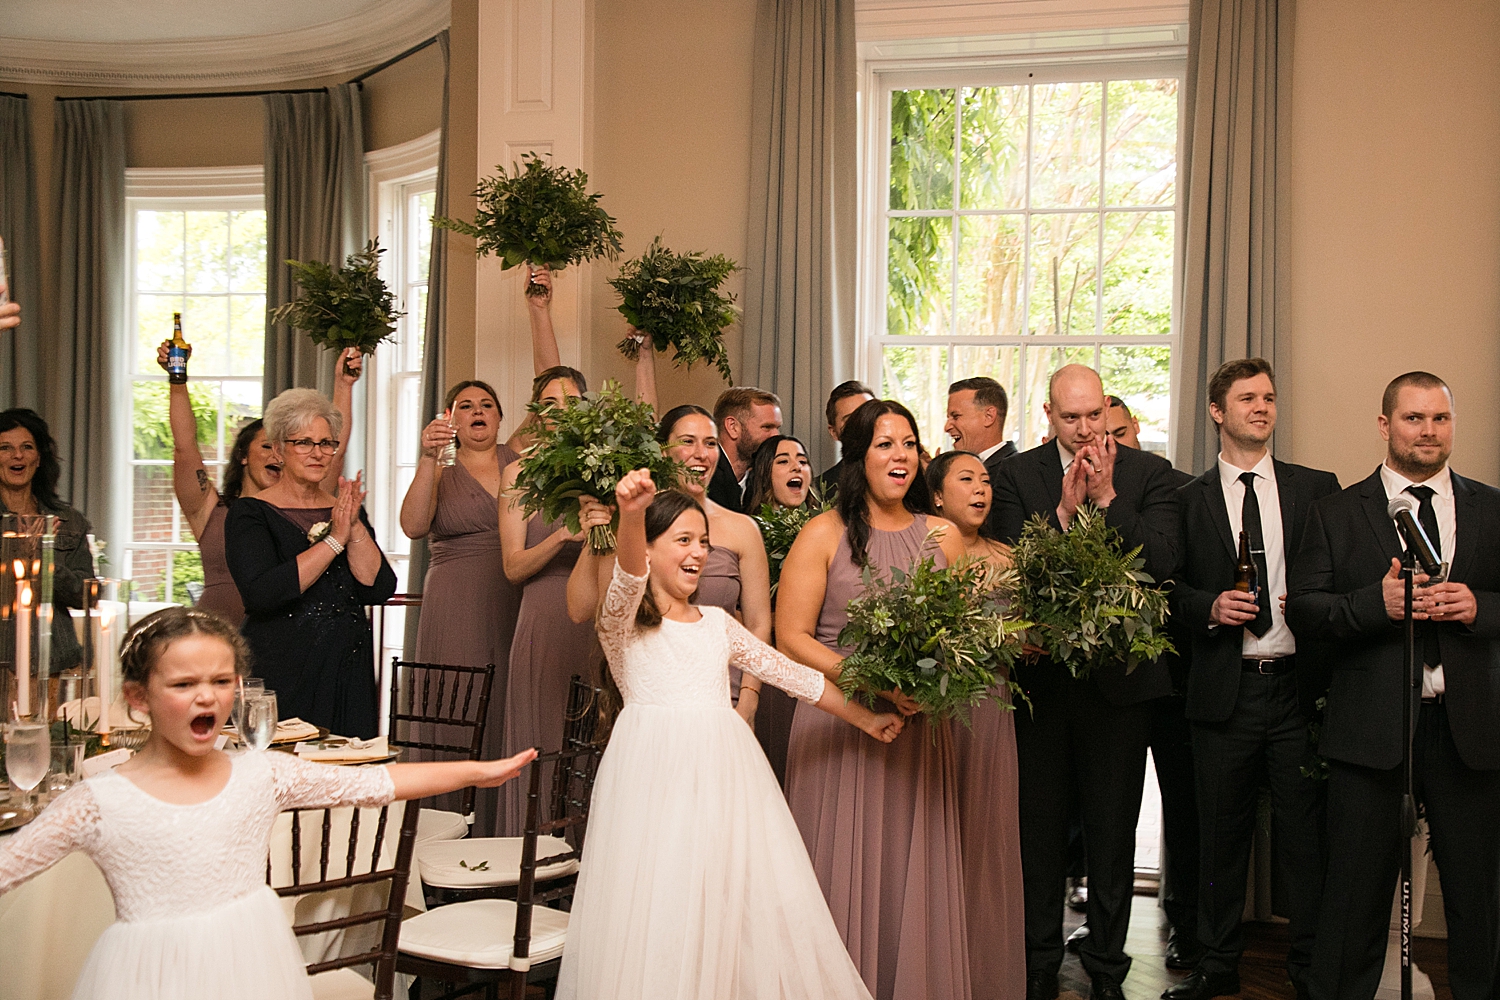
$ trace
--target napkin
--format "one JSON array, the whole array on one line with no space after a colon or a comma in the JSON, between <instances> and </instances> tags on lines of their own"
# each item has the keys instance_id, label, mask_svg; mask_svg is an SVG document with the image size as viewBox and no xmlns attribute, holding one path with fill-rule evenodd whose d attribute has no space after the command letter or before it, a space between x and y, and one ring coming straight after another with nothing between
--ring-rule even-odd
<instances>
[{"instance_id":1,"label":"napkin","mask_svg":"<svg viewBox=\"0 0 1500 1000\"><path fill-rule=\"evenodd\" d=\"M390 755L386 737L382 736L368 741L357 741L361 744L357 747L352 739L349 744L326 747L319 743L301 742L295 748L296 754L303 759L311 761L349 763L384 759Z\"/></svg>"},{"instance_id":2,"label":"napkin","mask_svg":"<svg viewBox=\"0 0 1500 1000\"><path fill-rule=\"evenodd\" d=\"M298 718L294 717L279 722L272 743L281 743L301 741L318 736L319 728ZM238 737L237 731L233 724L225 725L224 732Z\"/></svg>"}]
</instances>

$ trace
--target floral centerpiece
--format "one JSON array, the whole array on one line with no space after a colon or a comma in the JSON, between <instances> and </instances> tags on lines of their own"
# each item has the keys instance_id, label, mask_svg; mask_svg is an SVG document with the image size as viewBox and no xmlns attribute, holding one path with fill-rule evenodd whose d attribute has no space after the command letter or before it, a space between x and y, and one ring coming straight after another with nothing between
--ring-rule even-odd
<instances>
[{"instance_id":1,"label":"floral centerpiece","mask_svg":"<svg viewBox=\"0 0 1500 1000\"><path fill-rule=\"evenodd\" d=\"M1124 553L1118 532L1106 525L1104 514L1090 504L1079 507L1069 531L1058 531L1039 514L1026 524L1012 551L1013 609L1030 624L1027 641L1080 678L1105 665L1123 660L1129 673L1142 661L1153 662L1174 649L1166 630L1167 596L1144 571L1139 547Z\"/></svg>"},{"instance_id":2,"label":"floral centerpiece","mask_svg":"<svg viewBox=\"0 0 1500 1000\"><path fill-rule=\"evenodd\" d=\"M482 179L475 192L477 204L474 224L436 215L433 224L474 238L478 256L499 256L502 270L526 264L543 265L553 272L602 256L613 260L622 249L622 234L614 226L614 219L600 206L601 194L588 192L586 172L550 165L533 151L524 155L512 174L497 166L498 175ZM528 281L526 295L546 295L545 287Z\"/></svg>"},{"instance_id":3,"label":"floral centerpiece","mask_svg":"<svg viewBox=\"0 0 1500 1000\"><path fill-rule=\"evenodd\" d=\"M685 368L699 361L713 362L726 382L733 381L722 332L738 317L733 296L718 291L726 279L740 268L725 255L706 256L701 252L678 254L663 246L659 235L641 256L622 265L618 276L609 282L623 299L618 309L635 329L651 339L656 352L674 348L676 363ZM628 359L636 360L640 344L634 337L626 337L618 346Z\"/></svg>"},{"instance_id":4,"label":"floral centerpiece","mask_svg":"<svg viewBox=\"0 0 1500 1000\"><path fill-rule=\"evenodd\" d=\"M379 275L379 258L384 251L372 240L364 249L348 257L344 266L337 269L321 261L288 261L302 296L271 311L272 320L306 332L313 342L324 348L338 350L354 347L364 354L373 353L379 343L394 335L397 320L405 313L394 308L394 296Z\"/></svg>"},{"instance_id":5,"label":"floral centerpiece","mask_svg":"<svg viewBox=\"0 0 1500 1000\"><path fill-rule=\"evenodd\" d=\"M764 504L759 512L752 515L760 529L770 568L770 593L774 597L778 588L782 565L800 531L814 517L832 508L813 499L798 507L786 507L769 500Z\"/></svg>"},{"instance_id":6,"label":"floral centerpiece","mask_svg":"<svg viewBox=\"0 0 1500 1000\"><path fill-rule=\"evenodd\" d=\"M534 442L522 456L514 489L526 515L541 513L549 522L562 519L572 532L580 531L580 497L587 495L610 500L621 478L634 469L647 468L655 482L664 488L678 482L686 467L666 454L655 436L656 420L651 405L624 396L617 382L610 380L598 392L589 392L562 408L543 402L530 404L529 410L540 418L534 426ZM611 524L590 528L587 541L595 554L614 549L618 513Z\"/></svg>"},{"instance_id":7,"label":"floral centerpiece","mask_svg":"<svg viewBox=\"0 0 1500 1000\"><path fill-rule=\"evenodd\" d=\"M1010 667L1021 653L1025 622L1007 619L996 596L988 588L988 571L982 563L968 561L940 569L930 557L917 561L909 570L891 569L889 580L881 584L867 566L864 575L865 593L849 605L849 621L839 634L838 643L854 651L842 661L839 685L847 695L859 694L872 704L876 693L895 689L914 699L924 712L937 718L956 717L967 723L968 711L1003 686L1024 699L1020 687L1010 680Z\"/></svg>"}]
</instances>

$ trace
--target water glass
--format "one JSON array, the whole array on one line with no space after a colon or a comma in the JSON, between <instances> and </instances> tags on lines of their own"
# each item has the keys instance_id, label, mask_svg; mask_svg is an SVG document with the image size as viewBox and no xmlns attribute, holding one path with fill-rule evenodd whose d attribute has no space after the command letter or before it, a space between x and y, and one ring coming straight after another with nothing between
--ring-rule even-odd
<instances>
[{"instance_id":1,"label":"water glass","mask_svg":"<svg viewBox=\"0 0 1500 1000\"><path fill-rule=\"evenodd\" d=\"M46 775L50 762L50 736L49 727L42 723L14 722L4 728L4 741L6 749L6 770L12 787L23 792L23 809L30 809L33 799L33 791Z\"/></svg>"},{"instance_id":2,"label":"water glass","mask_svg":"<svg viewBox=\"0 0 1500 1000\"><path fill-rule=\"evenodd\" d=\"M75 739L65 744L60 741L52 742L49 772L47 776L47 789L50 794L57 794L72 786L79 779L85 747L81 740Z\"/></svg>"},{"instance_id":3,"label":"water glass","mask_svg":"<svg viewBox=\"0 0 1500 1000\"><path fill-rule=\"evenodd\" d=\"M241 676L238 680L232 711L231 719L240 737L240 742L245 742L245 699L247 694L259 694L264 692L264 679Z\"/></svg>"},{"instance_id":4,"label":"water glass","mask_svg":"<svg viewBox=\"0 0 1500 1000\"><path fill-rule=\"evenodd\" d=\"M245 695L245 724L241 731L242 738L249 749L259 751L267 749L274 738L278 722L278 712L275 692L267 690L259 692L247 691Z\"/></svg>"}]
</instances>

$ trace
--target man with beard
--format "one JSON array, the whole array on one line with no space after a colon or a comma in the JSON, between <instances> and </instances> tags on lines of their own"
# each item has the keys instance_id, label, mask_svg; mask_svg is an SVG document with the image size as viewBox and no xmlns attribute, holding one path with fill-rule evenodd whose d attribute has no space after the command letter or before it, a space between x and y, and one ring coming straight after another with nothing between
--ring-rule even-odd
<instances>
[{"instance_id":1,"label":"man with beard","mask_svg":"<svg viewBox=\"0 0 1500 1000\"><path fill-rule=\"evenodd\" d=\"M1329 759L1328 830L1331 852L1314 948L1310 994L1315 1000L1371 1000L1381 977L1400 852L1410 848L1400 823L1404 790L1403 755L1410 741L1414 796L1429 825L1431 853L1441 872L1448 937L1449 982L1454 1000L1491 1000L1500 993L1500 491L1450 471L1455 419L1452 393L1442 380L1426 372L1411 372L1394 379L1386 389L1377 426L1388 445L1386 459L1369 478L1315 504L1292 573L1286 618L1298 636L1331 642L1332 676L1319 750ZM1405 610L1401 536L1388 512L1388 502L1402 494L1417 500L1417 520L1449 571L1443 583L1418 572L1413 606L1421 678L1408 690L1404 664ZM1410 699L1414 730L1403 734L1403 697Z\"/></svg>"},{"instance_id":2,"label":"man with beard","mask_svg":"<svg viewBox=\"0 0 1500 1000\"><path fill-rule=\"evenodd\" d=\"M718 430L720 453L708 490L709 498L727 509L744 514L745 492L755 452L762 442L781 433L782 417L779 399L776 395L754 387L732 387L721 394L714 407L714 420Z\"/></svg>"}]
</instances>

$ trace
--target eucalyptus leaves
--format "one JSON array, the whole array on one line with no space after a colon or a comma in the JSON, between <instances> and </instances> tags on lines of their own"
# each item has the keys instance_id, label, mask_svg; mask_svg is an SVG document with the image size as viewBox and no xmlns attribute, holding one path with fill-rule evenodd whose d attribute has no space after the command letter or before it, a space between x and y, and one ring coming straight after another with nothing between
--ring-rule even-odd
<instances>
[{"instance_id":1,"label":"eucalyptus leaves","mask_svg":"<svg viewBox=\"0 0 1500 1000\"><path fill-rule=\"evenodd\" d=\"M738 317L733 296L718 291L726 279L739 268L736 263L725 255L706 256L702 251L678 255L663 245L659 235L641 256L622 265L618 276L608 282L623 298L619 310L632 326L651 339L656 351L674 348L676 362L686 368L699 361L713 362L726 382L733 381L722 332ZM638 356L639 344L629 336L617 346L632 361Z\"/></svg>"},{"instance_id":2,"label":"eucalyptus leaves","mask_svg":"<svg viewBox=\"0 0 1500 1000\"><path fill-rule=\"evenodd\" d=\"M1040 514L1027 523L1012 552L1012 610L1029 623L1028 641L1080 679L1107 664L1124 661L1128 674L1142 661L1152 661L1175 650L1164 628L1168 612L1166 595L1144 571L1138 548L1124 554L1118 533L1106 524L1104 514L1090 504L1079 508L1068 532L1057 531Z\"/></svg>"},{"instance_id":3,"label":"eucalyptus leaves","mask_svg":"<svg viewBox=\"0 0 1500 1000\"><path fill-rule=\"evenodd\" d=\"M336 270L322 261L287 261L302 292L300 297L271 311L272 320L306 332L314 343L329 349L357 348L364 354L371 354L378 344L394 334L397 320L405 313L394 309L394 296L379 275L379 257L384 252L376 241L371 241L364 249L348 257L344 266Z\"/></svg>"},{"instance_id":4,"label":"eucalyptus leaves","mask_svg":"<svg viewBox=\"0 0 1500 1000\"><path fill-rule=\"evenodd\" d=\"M814 517L831 508L826 505L810 501L798 507L785 507L768 500L759 512L752 516L760 529L770 568L770 593L774 597L778 588L782 565L801 529Z\"/></svg>"}]
</instances>

